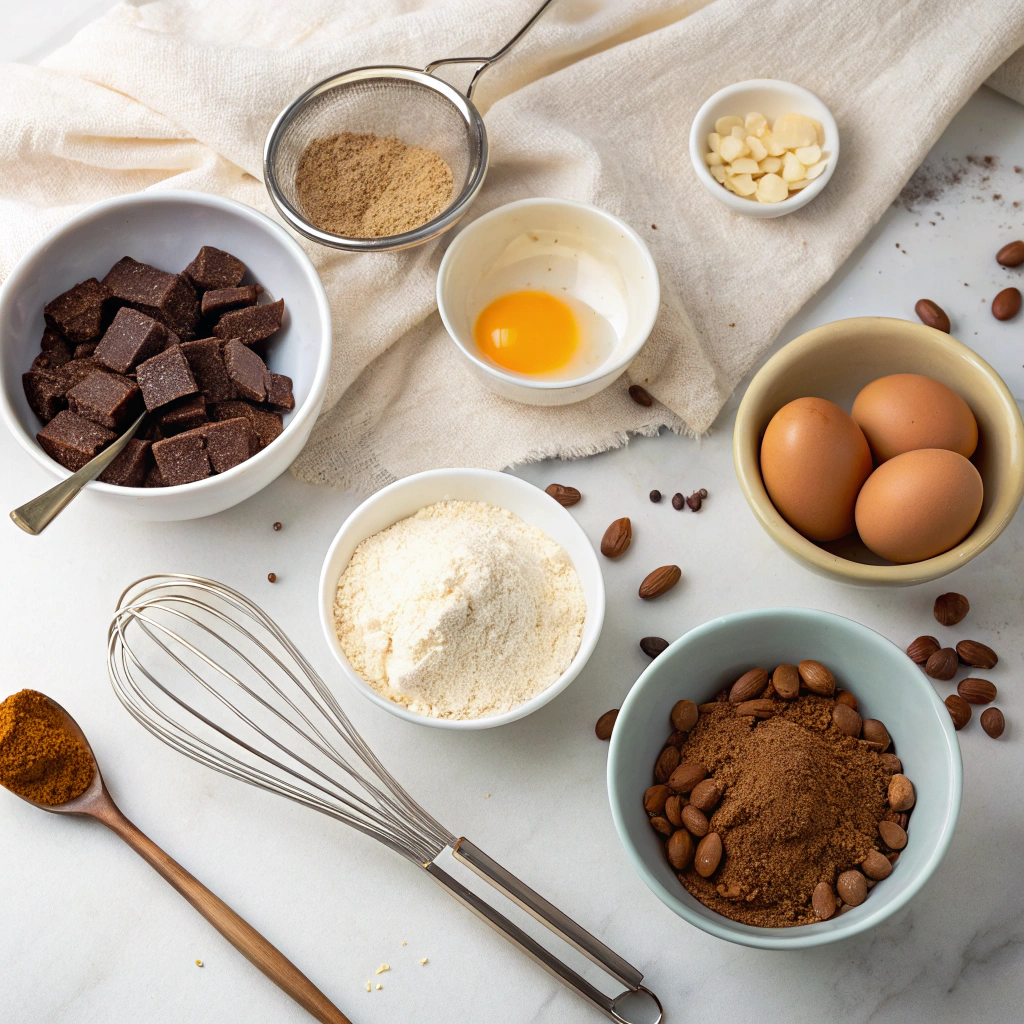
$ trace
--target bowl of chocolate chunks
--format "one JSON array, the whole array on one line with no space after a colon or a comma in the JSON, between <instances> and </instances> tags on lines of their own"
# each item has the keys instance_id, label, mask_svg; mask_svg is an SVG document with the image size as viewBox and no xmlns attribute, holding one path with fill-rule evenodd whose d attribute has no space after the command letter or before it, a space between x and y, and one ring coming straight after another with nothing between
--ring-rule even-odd
<instances>
[{"instance_id":1,"label":"bowl of chocolate chunks","mask_svg":"<svg viewBox=\"0 0 1024 1024\"><path fill-rule=\"evenodd\" d=\"M0 403L5 421L23 448L54 475L65 478L99 453L144 412L143 424L121 454L86 490L95 499L135 519L178 520L214 514L247 499L283 472L305 444L324 399L331 351L330 311L323 285L305 253L284 230L258 211L223 197L184 191L142 192L98 203L54 230L23 257L0 290Z\"/></svg>"}]
</instances>

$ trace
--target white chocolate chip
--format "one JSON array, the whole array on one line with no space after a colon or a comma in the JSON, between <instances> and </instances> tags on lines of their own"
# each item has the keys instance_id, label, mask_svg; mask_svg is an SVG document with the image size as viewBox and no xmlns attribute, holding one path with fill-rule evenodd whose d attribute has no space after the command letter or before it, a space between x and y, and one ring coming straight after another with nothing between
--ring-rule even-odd
<instances>
[{"instance_id":1,"label":"white chocolate chip","mask_svg":"<svg viewBox=\"0 0 1024 1024\"><path fill-rule=\"evenodd\" d=\"M757 184L756 193L759 200L765 202L780 202L788 196L788 188L786 182L775 173L766 173Z\"/></svg>"},{"instance_id":2,"label":"white chocolate chip","mask_svg":"<svg viewBox=\"0 0 1024 1024\"><path fill-rule=\"evenodd\" d=\"M716 132L711 132L707 138L707 142L709 150L714 153L718 154L721 140L721 136Z\"/></svg>"},{"instance_id":3,"label":"white chocolate chip","mask_svg":"<svg viewBox=\"0 0 1024 1024\"><path fill-rule=\"evenodd\" d=\"M723 162L730 163L738 157L746 156L750 153L749 148L743 140L728 136L722 139L720 149L720 157Z\"/></svg>"},{"instance_id":4,"label":"white chocolate chip","mask_svg":"<svg viewBox=\"0 0 1024 1024\"><path fill-rule=\"evenodd\" d=\"M811 183L807 178L792 182L788 182L788 188L790 192L799 190Z\"/></svg>"},{"instance_id":5,"label":"white chocolate chip","mask_svg":"<svg viewBox=\"0 0 1024 1024\"><path fill-rule=\"evenodd\" d=\"M751 112L746 115L744 125L748 133L760 137L767 127L767 121L763 114L756 112Z\"/></svg>"},{"instance_id":6,"label":"white chocolate chip","mask_svg":"<svg viewBox=\"0 0 1024 1024\"><path fill-rule=\"evenodd\" d=\"M824 147L825 143L825 138L823 126L819 120L811 119L816 131L817 143L820 147Z\"/></svg>"},{"instance_id":7,"label":"white chocolate chip","mask_svg":"<svg viewBox=\"0 0 1024 1024\"><path fill-rule=\"evenodd\" d=\"M747 196L751 195L756 191L757 187L750 174L739 174L728 179L735 193L742 196Z\"/></svg>"},{"instance_id":8,"label":"white chocolate chip","mask_svg":"<svg viewBox=\"0 0 1024 1024\"><path fill-rule=\"evenodd\" d=\"M827 165L827 160L822 160L806 169L806 178L810 180L818 177L825 169Z\"/></svg>"},{"instance_id":9,"label":"white chocolate chip","mask_svg":"<svg viewBox=\"0 0 1024 1024\"><path fill-rule=\"evenodd\" d=\"M821 157L821 148L816 144L811 146L798 148L794 152L797 159L805 166L810 166L818 162Z\"/></svg>"},{"instance_id":10,"label":"white chocolate chip","mask_svg":"<svg viewBox=\"0 0 1024 1024\"><path fill-rule=\"evenodd\" d=\"M814 122L803 114L788 113L780 116L771 127L774 140L785 149L795 149L800 147L809 146L817 143L817 132Z\"/></svg>"},{"instance_id":11,"label":"white chocolate chip","mask_svg":"<svg viewBox=\"0 0 1024 1024\"><path fill-rule=\"evenodd\" d=\"M747 134L746 129L741 125L737 126L733 126L730 131L730 135L735 138L742 140L744 140Z\"/></svg>"},{"instance_id":12,"label":"white chocolate chip","mask_svg":"<svg viewBox=\"0 0 1024 1024\"><path fill-rule=\"evenodd\" d=\"M715 166L719 166L723 164L723 158L720 153L714 152L709 152L704 155L704 160L707 165L712 167Z\"/></svg>"},{"instance_id":13,"label":"white chocolate chip","mask_svg":"<svg viewBox=\"0 0 1024 1024\"><path fill-rule=\"evenodd\" d=\"M723 137L729 134L733 126L743 126L743 120L737 116L725 116L716 120L715 127L715 132Z\"/></svg>"},{"instance_id":14,"label":"white chocolate chip","mask_svg":"<svg viewBox=\"0 0 1024 1024\"><path fill-rule=\"evenodd\" d=\"M759 170L768 173L777 173L782 168L782 160L776 156L767 156L759 162Z\"/></svg>"},{"instance_id":15,"label":"white chocolate chip","mask_svg":"<svg viewBox=\"0 0 1024 1024\"><path fill-rule=\"evenodd\" d=\"M710 172L718 183L723 184L727 176L727 168L723 165L709 167Z\"/></svg>"},{"instance_id":16,"label":"white chocolate chip","mask_svg":"<svg viewBox=\"0 0 1024 1024\"><path fill-rule=\"evenodd\" d=\"M745 141L754 159L758 161L765 159L768 156L767 151L760 139L752 135L746 137Z\"/></svg>"},{"instance_id":17,"label":"white chocolate chip","mask_svg":"<svg viewBox=\"0 0 1024 1024\"><path fill-rule=\"evenodd\" d=\"M805 177L805 167L792 152L787 151L782 159L782 177L786 182L799 180Z\"/></svg>"},{"instance_id":18,"label":"white chocolate chip","mask_svg":"<svg viewBox=\"0 0 1024 1024\"><path fill-rule=\"evenodd\" d=\"M760 173L759 167L757 161L749 157L741 157L733 161L729 167L729 171L732 175L745 174L755 174Z\"/></svg>"}]
</instances>

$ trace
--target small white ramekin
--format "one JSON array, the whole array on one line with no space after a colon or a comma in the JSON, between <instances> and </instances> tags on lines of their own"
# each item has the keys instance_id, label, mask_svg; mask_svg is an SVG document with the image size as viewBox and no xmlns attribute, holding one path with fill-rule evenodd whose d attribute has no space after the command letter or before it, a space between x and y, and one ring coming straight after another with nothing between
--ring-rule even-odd
<instances>
[{"instance_id":1,"label":"small white ramekin","mask_svg":"<svg viewBox=\"0 0 1024 1024\"><path fill-rule=\"evenodd\" d=\"M807 205L823 190L834 172L839 156L839 133L835 120L828 107L813 93L795 84L773 79L756 79L730 85L713 94L702 106L693 120L690 135L690 156L697 177L712 195L732 212L759 219L771 219L788 214ZM735 195L715 180L703 159L707 149L707 136L715 130L715 123L719 118L730 115L742 117L751 112L760 112L771 122L784 113L803 114L820 122L823 127L825 144L821 147L829 162L822 174L810 184L778 203L764 203L752 198Z\"/></svg>"},{"instance_id":2,"label":"small white ramekin","mask_svg":"<svg viewBox=\"0 0 1024 1024\"><path fill-rule=\"evenodd\" d=\"M319 588L320 621L327 644L349 682L366 698L400 719L443 729L468 730L488 729L521 719L543 706L567 688L585 666L599 640L605 612L605 595L602 574L594 550L580 525L560 504L534 485L505 473L476 469L443 469L424 472L401 479L372 495L347 518L329 548L321 572ZM543 692L513 710L500 715L464 720L437 719L417 714L381 695L356 672L343 652L335 630L333 608L338 582L360 542L431 504L446 500L482 501L507 509L529 524L540 529L567 552L579 576L586 603L586 612L579 650L565 672Z\"/></svg>"},{"instance_id":3,"label":"small white ramekin","mask_svg":"<svg viewBox=\"0 0 1024 1024\"><path fill-rule=\"evenodd\" d=\"M456 235L442 260L437 281L437 302L442 320L458 351L483 384L501 396L526 404L546 406L564 405L584 400L606 388L626 370L646 341L654 325L660 304L660 286L657 268L646 244L632 228L616 217L593 206L561 199L531 198L507 204L476 219ZM506 371L480 354L473 337L474 322L480 311L475 300L476 287L495 271L513 244L534 232L556 232L564 247L595 257L615 271L627 306L626 324L609 356L587 376L568 380L540 380Z\"/></svg>"}]
</instances>

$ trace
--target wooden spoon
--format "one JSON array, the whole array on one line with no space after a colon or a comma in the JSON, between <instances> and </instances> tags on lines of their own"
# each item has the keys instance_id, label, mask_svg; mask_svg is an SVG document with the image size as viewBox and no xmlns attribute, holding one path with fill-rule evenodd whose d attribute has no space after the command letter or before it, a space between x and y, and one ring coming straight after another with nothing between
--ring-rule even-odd
<instances>
[{"instance_id":1,"label":"wooden spoon","mask_svg":"<svg viewBox=\"0 0 1024 1024\"><path fill-rule=\"evenodd\" d=\"M105 787L95 756L83 732L71 715L52 699L46 698L63 715L66 728L83 742L92 760L94 774L89 787L79 796L60 805L51 806L21 797L34 806L53 813L91 817L99 821L123 840L167 881L241 953L256 967L322 1024L352 1024L304 974L250 925L138 829L116 806Z\"/></svg>"}]
</instances>

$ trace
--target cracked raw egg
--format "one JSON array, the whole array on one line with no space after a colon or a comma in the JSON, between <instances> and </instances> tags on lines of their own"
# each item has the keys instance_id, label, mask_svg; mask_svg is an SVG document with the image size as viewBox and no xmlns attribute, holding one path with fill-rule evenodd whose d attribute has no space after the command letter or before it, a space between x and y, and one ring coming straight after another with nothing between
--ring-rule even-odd
<instances>
[{"instance_id":1,"label":"cracked raw egg","mask_svg":"<svg viewBox=\"0 0 1024 1024\"><path fill-rule=\"evenodd\" d=\"M580 331L576 316L569 304L543 291L523 290L501 296L485 307L477 318L474 329L475 341L481 352L503 368L522 374L547 374L565 367L573 358L579 345Z\"/></svg>"}]
</instances>

